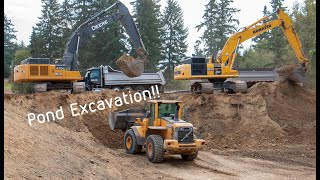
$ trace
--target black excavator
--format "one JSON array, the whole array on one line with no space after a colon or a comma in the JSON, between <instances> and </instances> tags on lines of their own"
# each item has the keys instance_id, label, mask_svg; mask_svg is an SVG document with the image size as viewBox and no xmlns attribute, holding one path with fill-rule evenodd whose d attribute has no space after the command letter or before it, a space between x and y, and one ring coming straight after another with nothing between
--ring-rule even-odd
<instances>
[{"instance_id":1,"label":"black excavator","mask_svg":"<svg viewBox=\"0 0 320 180\"><path fill-rule=\"evenodd\" d=\"M144 62L147 56L147 53L138 30L135 23L132 18L127 8L124 4L119 1L113 4L113 5L97 14L83 23L73 32L66 45L65 52L64 51L63 61L67 69L73 70L77 70L78 60L78 50L80 45L89 38L95 33L99 30L119 20L125 29L131 40L140 58L136 59L127 56L127 59L124 55L116 61L116 63L120 70L124 72L127 76L131 77L135 77L139 76L143 73L144 69ZM108 15L108 12L115 8L119 11L111 15Z\"/></svg>"},{"instance_id":2,"label":"black excavator","mask_svg":"<svg viewBox=\"0 0 320 180\"><path fill-rule=\"evenodd\" d=\"M25 82L34 83L35 92L40 92L57 89L70 89L74 92L81 92L85 90L85 85L78 69L79 62L78 60L78 56L79 47L94 34L103 28L116 22L120 21L126 32L129 36L136 51L139 58L134 58L126 54L122 55L116 62L117 65L122 72L127 76L131 78L140 76L144 71L144 63L148 55L141 38L141 36L135 23L126 6L119 1L118 1L106 9L100 12L80 25L71 35L66 44L62 59L55 59L55 63L51 63L49 58L36 58L30 57L22 61L19 65L14 68L14 82ZM116 8L117 12L113 12Z\"/></svg>"}]
</instances>

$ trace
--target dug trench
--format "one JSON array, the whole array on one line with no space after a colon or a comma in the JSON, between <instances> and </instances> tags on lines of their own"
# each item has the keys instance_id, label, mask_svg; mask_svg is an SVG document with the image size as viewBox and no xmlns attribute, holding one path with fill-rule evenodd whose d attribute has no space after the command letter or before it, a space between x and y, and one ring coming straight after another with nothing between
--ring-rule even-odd
<instances>
[{"instance_id":1,"label":"dug trench","mask_svg":"<svg viewBox=\"0 0 320 180\"><path fill-rule=\"evenodd\" d=\"M173 99L182 101L183 111L183 119L191 123L196 127L197 135L207 141L207 147L202 151L194 162L185 162L178 156L168 156L162 164L152 164L146 159L145 154L131 155L125 153L123 147L123 131L110 131L107 119L110 112L135 107L143 108L144 102L136 103L119 107L113 106L104 110L73 117L70 111L65 111L63 120L40 124L29 125L25 117L29 112L41 113L56 109L61 106L65 109L72 103L84 104L121 95L120 91L106 90L99 93L89 92L78 94L69 94L58 92L50 92L41 94L23 95L4 95L5 154L5 179L29 178L34 179L48 178L107 179L162 178L169 179L181 179L250 178L296 178L311 179L315 177L316 108L315 93L308 89L284 83L273 82L275 83L259 83L250 88L247 94L237 94L229 95L220 93L195 95L187 94L161 94L160 99ZM56 173L51 173L53 168Z\"/></svg>"}]
</instances>

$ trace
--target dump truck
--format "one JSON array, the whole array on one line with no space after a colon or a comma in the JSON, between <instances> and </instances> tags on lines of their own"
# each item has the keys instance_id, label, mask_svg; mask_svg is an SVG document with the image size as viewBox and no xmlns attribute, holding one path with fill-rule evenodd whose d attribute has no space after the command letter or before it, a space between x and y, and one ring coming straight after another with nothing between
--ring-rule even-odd
<instances>
[{"instance_id":1,"label":"dump truck","mask_svg":"<svg viewBox=\"0 0 320 180\"><path fill-rule=\"evenodd\" d=\"M157 85L160 92L164 91L163 85L167 84L161 71L155 72L143 72L140 76L131 78L127 76L121 71L115 70L108 65L104 66L95 67L88 69L85 76L85 83L87 91L96 90L107 88L117 90L135 90L140 92L149 89L153 86Z\"/></svg>"},{"instance_id":2,"label":"dump truck","mask_svg":"<svg viewBox=\"0 0 320 180\"><path fill-rule=\"evenodd\" d=\"M192 161L197 157L198 153L206 144L205 140L196 138L194 131L195 127L190 123L182 120L182 110L181 101L169 100L150 100L146 102L146 107L141 109L128 109L111 113L108 119L110 128L113 130L118 129L125 131L124 140L124 146L127 153L132 154L140 153L143 148L145 148L147 157L149 161L155 163L162 162L164 159L164 155L180 154L183 159L187 161Z\"/></svg>"}]
</instances>

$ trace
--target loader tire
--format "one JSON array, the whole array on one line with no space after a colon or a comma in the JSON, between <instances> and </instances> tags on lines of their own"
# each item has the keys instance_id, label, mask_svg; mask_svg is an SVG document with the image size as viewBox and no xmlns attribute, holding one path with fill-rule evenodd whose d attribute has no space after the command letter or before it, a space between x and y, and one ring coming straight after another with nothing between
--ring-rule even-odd
<instances>
[{"instance_id":1,"label":"loader tire","mask_svg":"<svg viewBox=\"0 0 320 180\"><path fill-rule=\"evenodd\" d=\"M181 154L181 157L184 159L182 160L188 161L192 161L197 157L198 153L198 151L195 152L197 153L191 154Z\"/></svg>"},{"instance_id":2,"label":"loader tire","mask_svg":"<svg viewBox=\"0 0 320 180\"><path fill-rule=\"evenodd\" d=\"M162 138L160 135L150 135L149 137L148 135L146 146L146 154L149 161L153 163L158 163L163 161L164 157L163 139Z\"/></svg>"},{"instance_id":3,"label":"loader tire","mask_svg":"<svg viewBox=\"0 0 320 180\"><path fill-rule=\"evenodd\" d=\"M135 135L132 129L130 129L126 131L124 138L124 145L127 153L132 154L136 154L141 152L142 146L137 144L137 140Z\"/></svg>"}]
</instances>

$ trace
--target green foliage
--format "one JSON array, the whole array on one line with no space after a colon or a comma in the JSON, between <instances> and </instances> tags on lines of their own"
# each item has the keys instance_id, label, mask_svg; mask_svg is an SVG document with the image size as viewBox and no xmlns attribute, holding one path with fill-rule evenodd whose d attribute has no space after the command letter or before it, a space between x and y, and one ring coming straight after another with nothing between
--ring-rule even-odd
<instances>
[{"instance_id":1,"label":"green foliage","mask_svg":"<svg viewBox=\"0 0 320 180\"><path fill-rule=\"evenodd\" d=\"M254 42L259 44L253 45L254 48L265 48L266 44L267 43L259 43L263 40L265 40L269 38L270 36L270 32L268 31L266 32L261 34L257 36L252 39L253 43ZM267 9L267 7L265 4L263 11L262 10L263 14L263 17L270 15L270 13ZM269 20L263 20L262 23L265 23Z\"/></svg>"},{"instance_id":2,"label":"green foliage","mask_svg":"<svg viewBox=\"0 0 320 180\"><path fill-rule=\"evenodd\" d=\"M182 59L187 51L187 45L186 40L188 33L188 29L184 27L183 18L183 13L181 8L175 0L168 0L165 9L164 13L162 17L163 31L163 60L160 64L161 69L166 71L165 72L166 79L172 79L173 77L174 66L180 64Z\"/></svg>"},{"instance_id":3,"label":"green foliage","mask_svg":"<svg viewBox=\"0 0 320 180\"><path fill-rule=\"evenodd\" d=\"M240 22L232 16L240 10L235 8L231 7L233 0L210 0L208 4L206 4L205 8L205 12L203 16L204 21L200 25L196 26L199 30L205 27L204 33L201 37L201 39L204 43L204 51L206 55L210 55L215 54L222 49L226 42L229 35L233 34L237 30L237 26Z\"/></svg>"},{"instance_id":4,"label":"green foliage","mask_svg":"<svg viewBox=\"0 0 320 180\"><path fill-rule=\"evenodd\" d=\"M149 70L156 70L158 63L162 58L162 43L161 36L162 32L161 15L160 9L159 0L136 0L131 3L134 8L133 15L138 28L143 40L146 49L149 54L147 61L145 63L145 68Z\"/></svg>"},{"instance_id":5,"label":"green foliage","mask_svg":"<svg viewBox=\"0 0 320 180\"><path fill-rule=\"evenodd\" d=\"M316 89L316 49L314 49L310 51L310 61L307 68L308 68L307 74L306 77L308 78L309 82L310 83L312 88Z\"/></svg>"},{"instance_id":6,"label":"green foliage","mask_svg":"<svg viewBox=\"0 0 320 180\"><path fill-rule=\"evenodd\" d=\"M33 57L39 57L43 56L50 57L52 52L54 51L58 51L61 47L61 38L62 32L60 27L59 26L60 21L61 23L60 15L59 10L60 12L60 6L57 0L42 0L42 13L40 18L38 19L40 20L33 29L30 41L31 47L30 45L31 51L31 53Z\"/></svg>"},{"instance_id":7,"label":"green foliage","mask_svg":"<svg viewBox=\"0 0 320 180\"><path fill-rule=\"evenodd\" d=\"M4 13L4 63L4 77L8 77L10 74L10 66L13 59L14 53L17 47L16 42L15 44L16 37L15 33L18 32L14 30L14 26L9 18Z\"/></svg>"},{"instance_id":8,"label":"green foliage","mask_svg":"<svg viewBox=\"0 0 320 180\"><path fill-rule=\"evenodd\" d=\"M165 86L165 90L167 91L182 90L188 90L190 89L189 82L190 81L182 80L178 80L170 79L168 80L167 81L167 82Z\"/></svg>"},{"instance_id":9,"label":"green foliage","mask_svg":"<svg viewBox=\"0 0 320 180\"><path fill-rule=\"evenodd\" d=\"M201 47L201 41L200 40L196 40L194 47L194 55L200 57L204 57L205 55L203 49Z\"/></svg>"},{"instance_id":10,"label":"green foliage","mask_svg":"<svg viewBox=\"0 0 320 180\"><path fill-rule=\"evenodd\" d=\"M31 56L30 52L28 51L30 50L23 48L25 49L20 49L16 51L14 57L13 61L13 65L17 65L20 64L21 61Z\"/></svg>"},{"instance_id":11,"label":"green foliage","mask_svg":"<svg viewBox=\"0 0 320 180\"><path fill-rule=\"evenodd\" d=\"M244 51L243 57L240 61L238 57L237 59L239 60L239 67L242 68L271 68L274 66L273 61L274 56L273 52L263 49L258 49L256 50L252 48L249 49Z\"/></svg>"},{"instance_id":12,"label":"green foliage","mask_svg":"<svg viewBox=\"0 0 320 180\"><path fill-rule=\"evenodd\" d=\"M33 83L12 83L12 87L11 88L12 92L14 92L16 94L29 94L33 92Z\"/></svg>"}]
</instances>

